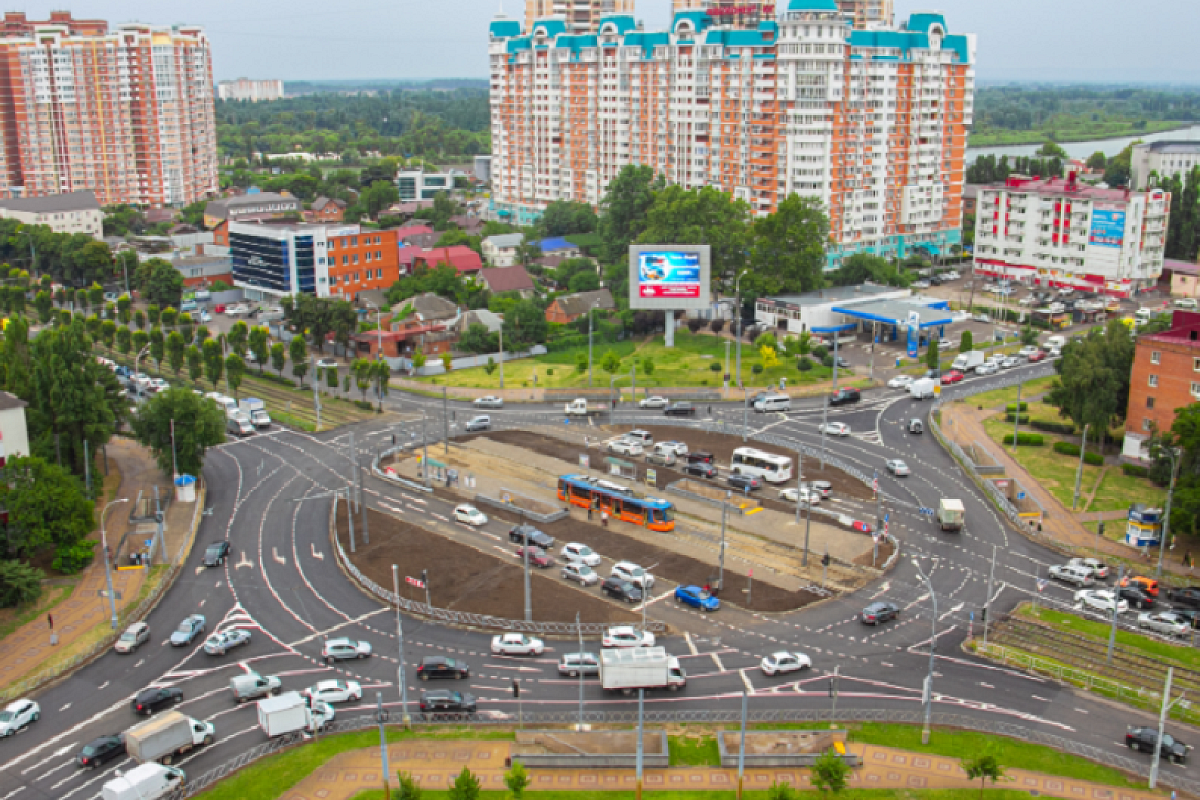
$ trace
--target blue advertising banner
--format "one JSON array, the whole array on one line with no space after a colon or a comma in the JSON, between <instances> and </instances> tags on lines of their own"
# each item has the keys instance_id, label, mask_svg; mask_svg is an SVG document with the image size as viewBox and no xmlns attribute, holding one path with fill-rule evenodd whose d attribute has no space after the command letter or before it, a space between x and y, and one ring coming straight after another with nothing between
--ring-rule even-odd
<instances>
[{"instance_id":1,"label":"blue advertising banner","mask_svg":"<svg viewBox=\"0 0 1200 800\"><path fill-rule=\"evenodd\" d=\"M1098 209L1093 211L1092 221L1089 238L1089 243L1094 245L1118 248L1122 246L1126 216L1125 211L1103 210Z\"/></svg>"}]
</instances>

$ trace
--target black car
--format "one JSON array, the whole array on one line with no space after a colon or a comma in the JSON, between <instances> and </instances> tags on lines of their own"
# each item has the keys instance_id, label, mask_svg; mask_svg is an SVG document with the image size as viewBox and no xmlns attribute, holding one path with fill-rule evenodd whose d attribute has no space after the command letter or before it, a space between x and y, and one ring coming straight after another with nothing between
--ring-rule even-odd
<instances>
[{"instance_id":1,"label":"black car","mask_svg":"<svg viewBox=\"0 0 1200 800\"><path fill-rule=\"evenodd\" d=\"M466 663L452 658L440 656L426 656L417 668L418 679L423 680L447 678L452 679L462 679L470 676L470 667Z\"/></svg>"},{"instance_id":2,"label":"black car","mask_svg":"<svg viewBox=\"0 0 1200 800\"><path fill-rule=\"evenodd\" d=\"M205 567L213 567L222 565L229 554L230 550L230 544L226 541L211 543L206 549L204 554L203 563Z\"/></svg>"},{"instance_id":3,"label":"black car","mask_svg":"<svg viewBox=\"0 0 1200 800\"><path fill-rule=\"evenodd\" d=\"M157 711L180 703L184 699L182 690L172 687L154 687L139 692L131 703L131 708L135 713L143 715L151 715Z\"/></svg>"},{"instance_id":4,"label":"black car","mask_svg":"<svg viewBox=\"0 0 1200 800\"><path fill-rule=\"evenodd\" d=\"M1125 742L1129 748L1141 752L1153 752L1155 744L1158 739L1158 732L1156 728L1149 726L1130 726L1127 731ZM1175 739L1170 735L1164 733L1161 744L1160 755L1177 764L1184 763L1191 748Z\"/></svg>"},{"instance_id":5,"label":"black car","mask_svg":"<svg viewBox=\"0 0 1200 800\"><path fill-rule=\"evenodd\" d=\"M1168 598L1173 605L1194 608L1200 608L1200 587L1186 587L1172 591L1168 594Z\"/></svg>"},{"instance_id":6,"label":"black car","mask_svg":"<svg viewBox=\"0 0 1200 800\"><path fill-rule=\"evenodd\" d=\"M834 406L856 403L861 400L861 394L857 389L846 387L840 389L829 398L829 405Z\"/></svg>"},{"instance_id":7,"label":"black car","mask_svg":"<svg viewBox=\"0 0 1200 800\"><path fill-rule=\"evenodd\" d=\"M688 462L682 469L685 474L694 475L706 478L716 478L718 474L716 469L710 462L702 461Z\"/></svg>"},{"instance_id":8,"label":"black car","mask_svg":"<svg viewBox=\"0 0 1200 800\"><path fill-rule=\"evenodd\" d=\"M83 747L77 757L78 766L94 769L98 768L104 763L112 759L126 754L126 747L121 735L113 734L98 737Z\"/></svg>"},{"instance_id":9,"label":"black car","mask_svg":"<svg viewBox=\"0 0 1200 800\"><path fill-rule=\"evenodd\" d=\"M696 410L692 403L688 402L676 402L668 406L664 411L665 416L695 416Z\"/></svg>"},{"instance_id":10,"label":"black car","mask_svg":"<svg viewBox=\"0 0 1200 800\"><path fill-rule=\"evenodd\" d=\"M477 711L477 700L474 695L446 690L437 690L420 693L420 708L422 712L435 714L448 712L473 713Z\"/></svg>"},{"instance_id":11,"label":"black car","mask_svg":"<svg viewBox=\"0 0 1200 800\"><path fill-rule=\"evenodd\" d=\"M633 604L642 601L643 594L640 588L629 582L616 577L608 577L601 583L601 591L611 597Z\"/></svg>"},{"instance_id":12,"label":"black car","mask_svg":"<svg viewBox=\"0 0 1200 800\"><path fill-rule=\"evenodd\" d=\"M895 619L898 615L899 611L898 607L894 604L889 602L874 602L862 610L860 618L863 624L875 625Z\"/></svg>"},{"instance_id":13,"label":"black car","mask_svg":"<svg viewBox=\"0 0 1200 800\"><path fill-rule=\"evenodd\" d=\"M528 524L514 526L509 532L509 538L511 542L519 544L529 543L548 551L552 548L555 542L554 538Z\"/></svg>"},{"instance_id":14,"label":"black car","mask_svg":"<svg viewBox=\"0 0 1200 800\"><path fill-rule=\"evenodd\" d=\"M1118 588L1118 595L1120 599L1125 599L1132 607L1143 610L1153 608L1156 603L1156 599L1136 585L1131 585Z\"/></svg>"},{"instance_id":15,"label":"black car","mask_svg":"<svg viewBox=\"0 0 1200 800\"><path fill-rule=\"evenodd\" d=\"M762 482L753 476L737 473L731 473L727 479L728 484L732 487L743 491L748 490L758 490L762 488Z\"/></svg>"}]
</instances>

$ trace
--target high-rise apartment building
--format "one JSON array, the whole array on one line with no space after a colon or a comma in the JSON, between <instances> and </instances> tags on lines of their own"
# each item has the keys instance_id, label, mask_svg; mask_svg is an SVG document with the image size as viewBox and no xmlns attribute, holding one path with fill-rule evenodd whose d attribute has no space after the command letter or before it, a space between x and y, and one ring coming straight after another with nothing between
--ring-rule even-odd
<instances>
[{"instance_id":1,"label":"high-rise apartment building","mask_svg":"<svg viewBox=\"0 0 1200 800\"><path fill-rule=\"evenodd\" d=\"M246 78L240 78L235 80L221 81L218 85L218 97L222 100L259 102L282 99L284 95L284 88L283 81L279 79L254 80Z\"/></svg>"},{"instance_id":2,"label":"high-rise apartment building","mask_svg":"<svg viewBox=\"0 0 1200 800\"><path fill-rule=\"evenodd\" d=\"M197 26L158 27L137 23L120 25L110 32L105 22L72 20L69 14L57 11L49 22L27 22L22 15L6 14L0 45L0 195L35 196L92 190L102 204L129 203L148 207L181 206L217 191L216 134L209 41Z\"/></svg>"},{"instance_id":3,"label":"high-rise apartment building","mask_svg":"<svg viewBox=\"0 0 1200 800\"><path fill-rule=\"evenodd\" d=\"M839 0L838 5L842 12L851 15L854 27L858 29L865 29L878 26L891 27L894 19L893 0Z\"/></svg>"},{"instance_id":4,"label":"high-rise apartment building","mask_svg":"<svg viewBox=\"0 0 1200 800\"><path fill-rule=\"evenodd\" d=\"M975 43L972 35L952 35L941 14L913 14L901 29L858 31L832 0L790 0L780 13L753 26L725 25L722 18L701 10L677 11L668 31L642 32L630 15L604 16L595 35L571 34L562 18L540 19L527 31L516 20L496 19L489 32L493 158L492 213L525 224L537 218L548 203L560 199L599 204L609 183L626 163L649 165L669 181L687 187L716 186L749 203L755 215L769 213L791 193L819 198L831 218L831 239L826 266L836 268L844 257L860 251L899 257L913 250L943 254L960 242L964 150L972 115Z\"/></svg>"},{"instance_id":5,"label":"high-rise apartment building","mask_svg":"<svg viewBox=\"0 0 1200 800\"><path fill-rule=\"evenodd\" d=\"M634 0L526 0L525 11L526 29L530 28L537 19L553 16L561 16L569 30L574 33L596 33L601 17L612 14L634 14Z\"/></svg>"}]
</instances>

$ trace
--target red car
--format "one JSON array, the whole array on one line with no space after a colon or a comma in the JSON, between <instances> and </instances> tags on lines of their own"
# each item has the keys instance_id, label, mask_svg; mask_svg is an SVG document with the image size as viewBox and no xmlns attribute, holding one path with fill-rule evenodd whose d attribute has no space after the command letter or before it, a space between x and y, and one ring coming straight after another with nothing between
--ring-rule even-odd
<instances>
[{"instance_id":1,"label":"red car","mask_svg":"<svg viewBox=\"0 0 1200 800\"><path fill-rule=\"evenodd\" d=\"M957 370L953 370L941 376L941 384L951 384L961 382L964 377L963 373Z\"/></svg>"},{"instance_id":2,"label":"red car","mask_svg":"<svg viewBox=\"0 0 1200 800\"><path fill-rule=\"evenodd\" d=\"M529 551L529 562L531 566L542 568L548 568L554 566L556 562L554 558L550 556L543 550L537 547L531 547ZM524 547L517 547L515 553L516 557L523 563L524 559Z\"/></svg>"},{"instance_id":3,"label":"red car","mask_svg":"<svg viewBox=\"0 0 1200 800\"><path fill-rule=\"evenodd\" d=\"M1044 360L1047 356L1045 352L1039 350L1028 357L1028 362L1032 363L1036 363Z\"/></svg>"},{"instance_id":4,"label":"red car","mask_svg":"<svg viewBox=\"0 0 1200 800\"><path fill-rule=\"evenodd\" d=\"M855 530L865 534L872 534L874 530L872 526L865 522L855 520L852 524L852 528Z\"/></svg>"},{"instance_id":5,"label":"red car","mask_svg":"<svg viewBox=\"0 0 1200 800\"><path fill-rule=\"evenodd\" d=\"M218 314L223 314L225 311L225 305L219 304L214 307L214 312Z\"/></svg>"}]
</instances>

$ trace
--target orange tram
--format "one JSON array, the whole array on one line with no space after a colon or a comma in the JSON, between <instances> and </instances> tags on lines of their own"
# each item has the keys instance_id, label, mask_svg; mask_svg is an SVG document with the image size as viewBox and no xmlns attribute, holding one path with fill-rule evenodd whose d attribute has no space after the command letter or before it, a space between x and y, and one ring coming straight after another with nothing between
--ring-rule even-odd
<instances>
[{"instance_id":1,"label":"orange tram","mask_svg":"<svg viewBox=\"0 0 1200 800\"><path fill-rule=\"evenodd\" d=\"M607 511L613 518L643 526L655 531L664 532L672 531L675 526L675 512L672 504L664 500L635 497L629 488L604 480L593 480L585 475L574 474L560 477L558 483L558 499L585 508L592 506L599 511Z\"/></svg>"}]
</instances>

